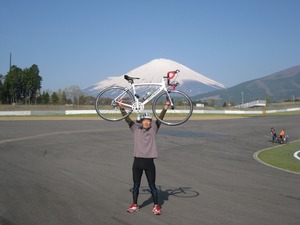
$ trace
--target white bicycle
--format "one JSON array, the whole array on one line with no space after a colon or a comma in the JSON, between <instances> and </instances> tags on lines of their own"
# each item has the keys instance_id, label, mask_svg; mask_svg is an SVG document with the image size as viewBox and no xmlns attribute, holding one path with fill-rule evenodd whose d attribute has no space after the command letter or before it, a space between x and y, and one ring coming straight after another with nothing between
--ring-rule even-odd
<instances>
[{"instance_id":1,"label":"white bicycle","mask_svg":"<svg viewBox=\"0 0 300 225\"><path fill-rule=\"evenodd\" d=\"M173 126L179 125L184 123L191 117L193 110L192 102L189 96L183 92L175 89L180 84L175 81L171 82L171 80L181 71L177 70L168 72L167 76L163 76L161 83L139 83L135 84L134 80L139 78L126 75L123 77L131 84L131 88L127 88L119 86L115 86L109 87L101 91L96 98L95 107L98 115L105 120L110 121L119 121L127 117L133 112L137 113L137 121L140 121L140 114L145 111L152 112L156 119L166 125ZM170 105L163 119L159 119L159 115L166 102ZM127 115L122 115L119 106L120 103L125 110ZM142 99L139 93L142 93L146 91L146 96ZM150 104L150 107L145 105L152 101L152 109Z\"/></svg>"}]
</instances>

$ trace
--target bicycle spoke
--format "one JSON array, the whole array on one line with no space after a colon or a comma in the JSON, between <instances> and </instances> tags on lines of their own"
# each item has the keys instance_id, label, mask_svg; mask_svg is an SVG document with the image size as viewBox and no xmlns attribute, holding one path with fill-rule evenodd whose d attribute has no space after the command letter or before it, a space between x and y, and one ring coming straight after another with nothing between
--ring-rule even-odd
<instances>
[{"instance_id":1,"label":"bicycle spoke","mask_svg":"<svg viewBox=\"0 0 300 225\"><path fill-rule=\"evenodd\" d=\"M174 126L179 125L185 122L189 119L192 114L193 108L192 103L189 97L184 93L176 90L174 91L169 92L170 100L168 96L166 92L161 94L154 100L153 105L153 112L155 117L163 123L167 125ZM165 104L169 99L173 104L173 105L169 107L163 119L162 120L158 117Z\"/></svg>"},{"instance_id":2,"label":"bicycle spoke","mask_svg":"<svg viewBox=\"0 0 300 225\"><path fill-rule=\"evenodd\" d=\"M99 94L96 99L95 106L95 108L99 116L106 120L111 121L118 121L123 119L130 114L132 110L133 96L130 92L121 87L111 87L106 89L105 89L101 92ZM120 110L119 104L122 104L122 106L125 110L127 115L123 116Z\"/></svg>"}]
</instances>

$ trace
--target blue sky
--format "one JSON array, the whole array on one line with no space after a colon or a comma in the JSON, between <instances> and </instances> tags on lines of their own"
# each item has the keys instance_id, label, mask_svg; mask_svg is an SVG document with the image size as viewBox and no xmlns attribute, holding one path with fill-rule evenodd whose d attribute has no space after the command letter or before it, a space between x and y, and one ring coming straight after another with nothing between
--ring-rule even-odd
<instances>
[{"instance_id":1,"label":"blue sky","mask_svg":"<svg viewBox=\"0 0 300 225\"><path fill-rule=\"evenodd\" d=\"M300 64L300 0L294 0L50 0L1 0L0 7L0 73L6 76L9 66L9 56L12 52L12 64L24 69L29 67L33 64L37 64L43 79L42 89L54 91L75 85L84 88L96 83L110 76L119 76L154 59L161 58L171 59L227 86L233 86L242 82L262 77L287 68Z\"/></svg>"}]
</instances>

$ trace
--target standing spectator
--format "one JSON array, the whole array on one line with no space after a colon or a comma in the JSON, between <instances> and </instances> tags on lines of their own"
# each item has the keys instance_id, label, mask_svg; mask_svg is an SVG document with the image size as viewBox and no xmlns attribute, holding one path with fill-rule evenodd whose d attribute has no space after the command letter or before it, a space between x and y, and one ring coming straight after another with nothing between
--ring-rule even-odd
<instances>
[{"instance_id":1,"label":"standing spectator","mask_svg":"<svg viewBox=\"0 0 300 225\"><path fill-rule=\"evenodd\" d=\"M271 130L272 140L273 144L277 139L277 136L275 128L272 127Z\"/></svg>"}]
</instances>

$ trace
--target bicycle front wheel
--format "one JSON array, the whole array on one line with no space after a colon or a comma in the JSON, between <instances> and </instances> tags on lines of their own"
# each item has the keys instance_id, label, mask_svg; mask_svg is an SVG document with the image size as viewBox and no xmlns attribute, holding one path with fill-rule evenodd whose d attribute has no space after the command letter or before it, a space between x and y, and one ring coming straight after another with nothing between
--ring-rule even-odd
<instances>
[{"instance_id":1,"label":"bicycle front wheel","mask_svg":"<svg viewBox=\"0 0 300 225\"><path fill-rule=\"evenodd\" d=\"M134 98L132 93L128 90L123 87L115 86L114 87L110 87L105 89L99 93L96 99L95 104L95 108L98 115L105 120L110 121L119 121L130 115L132 111L132 105L134 101ZM121 113L119 105L121 103L122 103L124 110L125 108L126 116Z\"/></svg>"},{"instance_id":2,"label":"bicycle front wheel","mask_svg":"<svg viewBox=\"0 0 300 225\"><path fill-rule=\"evenodd\" d=\"M193 106L190 97L183 92L178 90L171 90L168 97L167 92L163 92L156 97L153 102L152 107L153 113L157 120L161 122L166 125L173 126L179 125L184 123L191 117L193 110ZM159 115L165 104L168 99L170 97L173 103L173 107L169 106L169 107L163 119L159 118Z\"/></svg>"}]
</instances>

